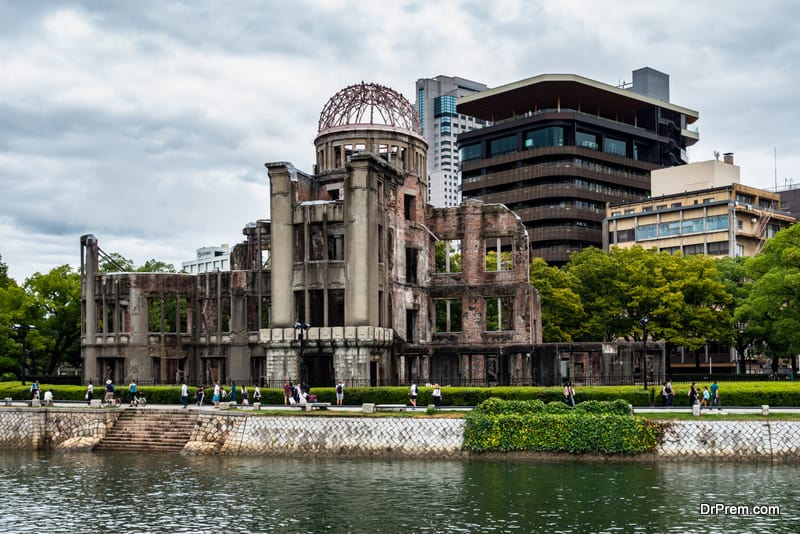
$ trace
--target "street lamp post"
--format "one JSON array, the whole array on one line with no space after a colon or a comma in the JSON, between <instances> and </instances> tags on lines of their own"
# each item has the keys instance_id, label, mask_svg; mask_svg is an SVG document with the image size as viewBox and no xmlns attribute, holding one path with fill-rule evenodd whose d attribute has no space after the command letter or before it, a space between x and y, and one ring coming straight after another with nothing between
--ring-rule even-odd
<instances>
[{"instance_id":1,"label":"street lamp post","mask_svg":"<svg viewBox=\"0 0 800 534\"><path fill-rule=\"evenodd\" d=\"M642 335L643 344L642 353L642 361L641 370L643 382L643 389L648 390L647 379L647 354L646 350L647 338L647 327L649 319L646 315L641 318L640 322L642 327L643 334Z\"/></svg>"},{"instance_id":2,"label":"street lamp post","mask_svg":"<svg viewBox=\"0 0 800 534\"><path fill-rule=\"evenodd\" d=\"M736 348L738 357L737 360L737 366L738 372L744 374L747 372L746 365L746 347L743 346L746 323L737 320L736 325L739 335L737 339Z\"/></svg>"},{"instance_id":3,"label":"street lamp post","mask_svg":"<svg viewBox=\"0 0 800 534\"><path fill-rule=\"evenodd\" d=\"M304 351L305 339L304 332L310 328L310 324L303 322L294 322L294 328L297 332L300 341L299 362L299 369L301 389L306 384L305 376L305 358Z\"/></svg>"},{"instance_id":4,"label":"street lamp post","mask_svg":"<svg viewBox=\"0 0 800 534\"><path fill-rule=\"evenodd\" d=\"M20 376L22 385L26 385L25 374L25 370L26 340L27 334L30 330L35 329L35 325L25 324L13 324L12 327L17 333L22 345L22 353L20 359Z\"/></svg>"}]
</instances>

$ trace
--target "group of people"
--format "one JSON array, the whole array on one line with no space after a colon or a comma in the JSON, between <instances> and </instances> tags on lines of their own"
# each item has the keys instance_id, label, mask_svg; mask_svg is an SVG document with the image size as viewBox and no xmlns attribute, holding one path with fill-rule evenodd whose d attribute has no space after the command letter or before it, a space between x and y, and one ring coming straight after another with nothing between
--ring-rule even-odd
<instances>
[{"instance_id":1,"label":"group of people","mask_svg":"<svg viewBox=\"0 0 800 534\"><path fill-rule=\"evenodd\" d=\"M231 386L229 391L224 388L218 381L214 381L212 401L214 407L219 407L221 402L228 400L228 402L238 403L240 395L242 405L250 405L250 393L246 385L242 385L238 389L235 381L231 382ZM202 406L205 399L205 386L200 386L196 392L196 406ZM260 403L262 394L258 385L255 385L253 389L253 403ZM188 401L188 387L186 393ZM183 388L182 390L182 403L183 401Z\"/></svg>"},{"instance_id":2,"label":"group of people","mask_svg":"<svg viewBox=\"0 0 800 534\"><path fill-rule=\"evenodd\" d=\"M312 401L310 393L310 387L308 384L299 382L293 383L290 381L286 381L283 386L284 398L284 405L306 404Z\"/></svg>"},{"instance_id":3,"label":"group of people","mask_svg":"<svg viewBox=\"0 0 800 534\"><path fill-rule=\"evenodd\" d=\"M31 400L42 400L46 406L50 406L53 402L53 395L51 390L47 390L44 394L43 399L40 398L41 390L39 381L35 380L31 385L30 390Z\"/></svg>"},{"instance_id":4,"label":"group of people","mask_svg":"<svg viewBox=\"0 0 800 534\"><path fill-rule=\"evenodd\" d=\"M710 408L715 407L721 411L721 407L719 391L719 386L716 380L709 386L703 386L702 391L697 387L695 382L692 382L688 394L690 401L690 405Z\"/></svg>"},{"instance_id":5,"label":"group of people","mask_svg":"<svg viewBox=\"0 0 800 534\"><path fill-rule=\"evenodd\" d=\"M692 382L687 394L689 398L689 402L691 406L699 405L701 407L714 407L721 409L719 385L716 380L709 386L703 386L701 390L694 381ZM663 385L661 390L662 402L663 406L670 407L674 405L675 392L671 380L668 379Z\"/></svg>"},{"instance_id":6,"label":"group of people","mask_svg":"<svg viewBox=\"0 0 800 534\"><path fill-rule=\"evenodd\" d=\"M441 407L442 399L442 391L440 385L437 383L432 385L433 389L431 396L434 405L437 409ZM412 407L417 407L417 398L419 394L419 389L415 381L412 381L409 391L409 400Z\"/></svg>"}]
</instances>

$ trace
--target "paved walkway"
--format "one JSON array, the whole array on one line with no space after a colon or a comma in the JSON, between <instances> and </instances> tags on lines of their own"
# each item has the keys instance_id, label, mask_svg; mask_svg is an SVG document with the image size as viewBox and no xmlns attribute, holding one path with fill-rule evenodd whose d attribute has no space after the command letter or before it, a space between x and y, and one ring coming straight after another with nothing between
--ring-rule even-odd
<instances>
[{"instance_id":1,"label":"paved walkway","mask_svg":"<svg viewBox=\"0 0 800 534\"><path fill-rule=\"evenodd\" d=\"M761 414L762 410L761 406L755 407L724 407L720 410L707 408L702 408L702 415ZM691 407L634 407L634 413L643 414L692 413ZM363 412L362 405L347 405L339 406L333 405L327 409L332 412ZM769 407L770 414L800 414L800 407ZM81 401L56 401L54 407L58 408L71 407L88 407L88 403ZM181 409L181 404L147 404L145 408L153 410L172 410ZM214 412L220 410L208 404L198 407L195 403L190 403L187 408L190 411ZM301 408L293 408L283 405L271 405L261 404L261 410L294 410L301 412ZM443 406L440 411L470 411L474 407L468 406ZM16 400L10 405L16 407L25 407L29 405L29 401ZM238 405L237 407L244 411L253 410L252 405L246 406ZM427 410L427 406L419 406L414 410L423 413ZM129 408L128 404L122 404L120 408ZM410 405L407 410L412 411Z\"/></svg>"}]
</instances>

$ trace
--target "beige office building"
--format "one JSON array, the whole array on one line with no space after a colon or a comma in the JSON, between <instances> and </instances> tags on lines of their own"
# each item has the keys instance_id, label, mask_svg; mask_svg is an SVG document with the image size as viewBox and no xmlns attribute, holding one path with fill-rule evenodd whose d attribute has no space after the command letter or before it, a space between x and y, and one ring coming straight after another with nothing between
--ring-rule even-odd
<instances>
[{"instance_id":1,"label":"beige office building","mask_svg":"<svg viewBox=\"0 0 800 534\"><path fill-rule=\"evenodd\" d=\"M780 209L779 194L740 184L740 167L733 164L733 154L725 154L724 159L707 161L652 171L652 196L643 201L608 204L604 227L604 249L615 247L629 248L638 245L672 253L693 254L705 254L711 256L752 256L760 252L766 240L794 223L796 219L790 214Z\"/></svg>"}]
</instances>

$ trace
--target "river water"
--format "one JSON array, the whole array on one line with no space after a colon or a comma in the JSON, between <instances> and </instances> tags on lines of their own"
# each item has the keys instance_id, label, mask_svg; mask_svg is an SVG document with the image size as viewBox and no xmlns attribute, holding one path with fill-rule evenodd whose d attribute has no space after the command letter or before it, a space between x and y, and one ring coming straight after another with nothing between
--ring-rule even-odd
<instances>
[{"instance_id":1,"label":"river water","mask_svg":"<svg viewBox=\"0 0 800 534\"><path fill-rule=\"evenodd\" d=\"M347 459L182 456L178 454L74 453L68 454L0 451L0 529L4 532L127 532L143 534L153 532L280 532L284 533L347 532L425 533L476 532L673 532L797 532L800 516L800 467L794 465L695 463L556 462ZM725 514L716 505L750 507ZM766 504L779 509L755 509Z\"/></svg>"}]
</instances>

